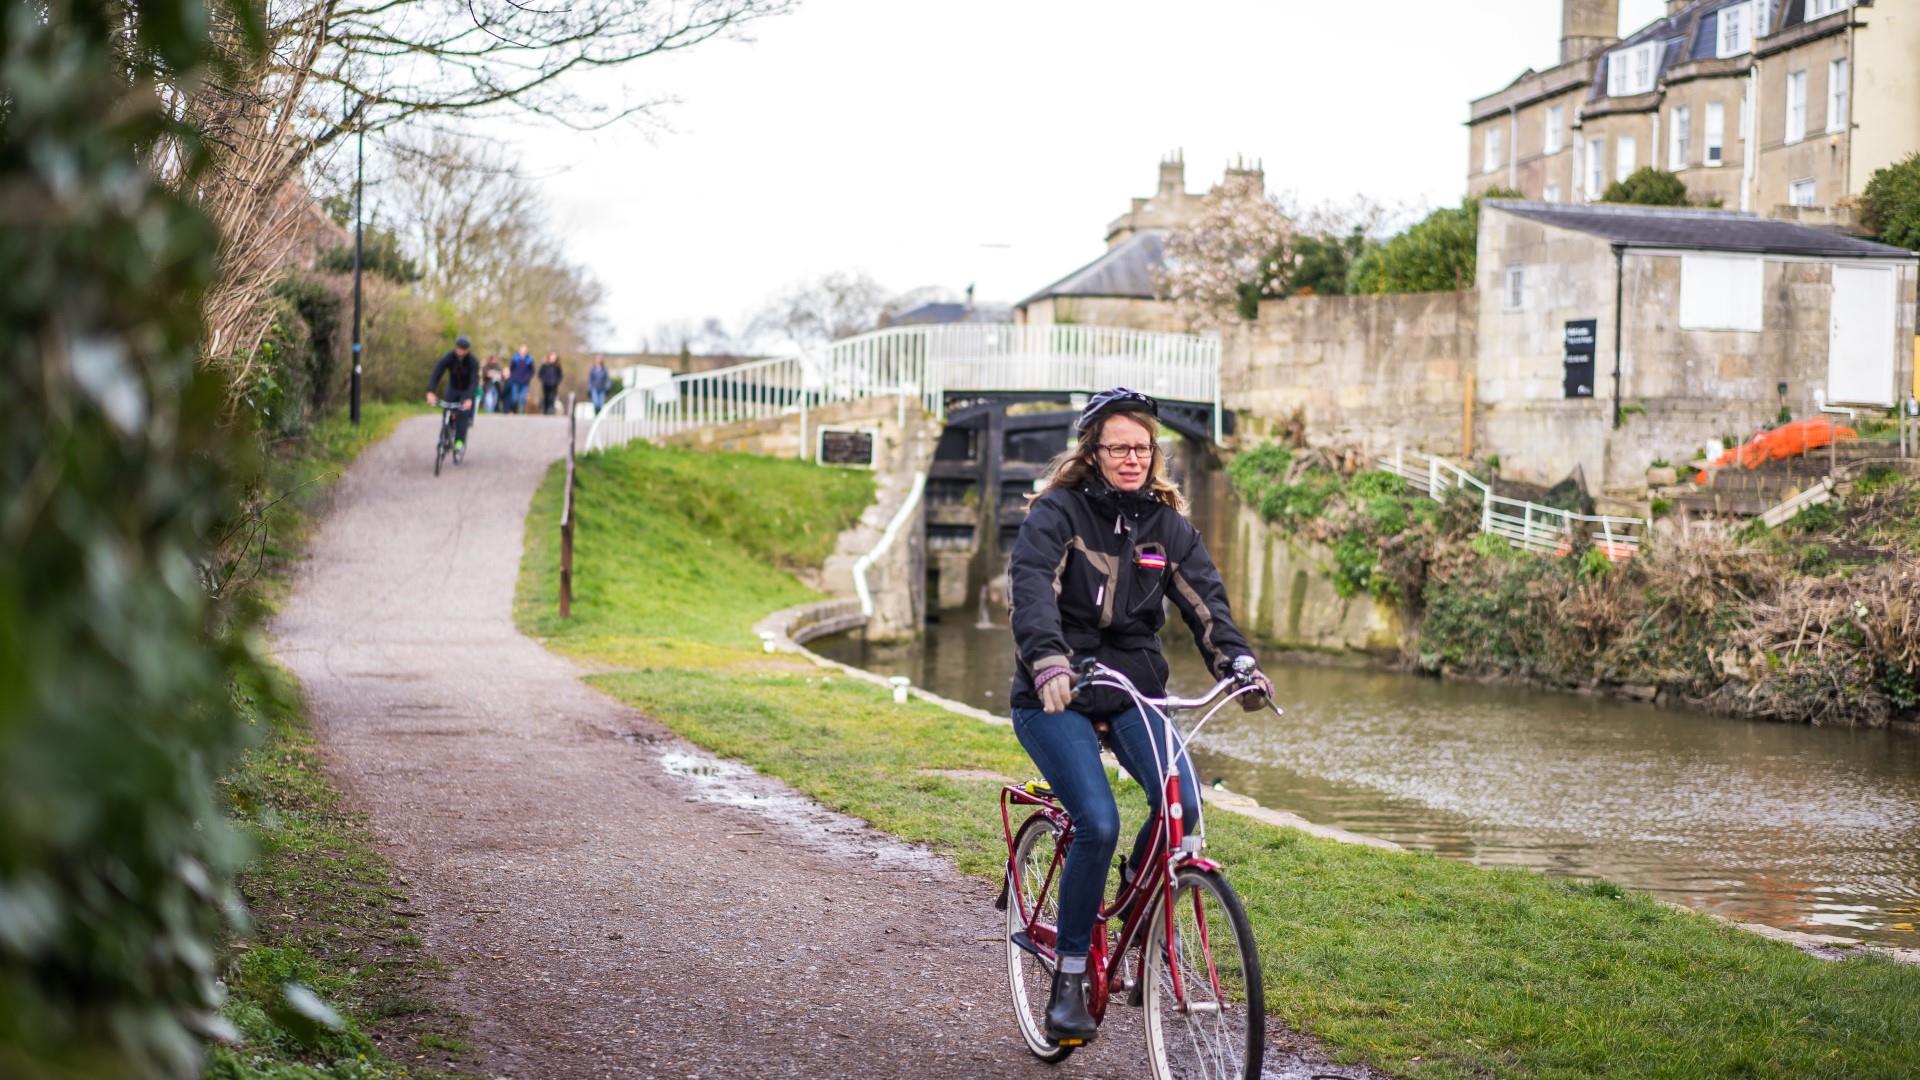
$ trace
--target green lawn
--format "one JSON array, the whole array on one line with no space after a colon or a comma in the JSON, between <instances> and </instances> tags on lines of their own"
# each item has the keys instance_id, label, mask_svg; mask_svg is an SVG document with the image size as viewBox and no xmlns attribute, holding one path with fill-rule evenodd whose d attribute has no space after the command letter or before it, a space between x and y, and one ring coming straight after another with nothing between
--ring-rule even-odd
<instances>
[{"instance_id":1,"label":"green lawn","mask_svg":"<svg viewBox=\"0 0 1920 1080\"><path fill-rule=\"evenodd\" d=\"M224 1013L245 1038L240 1045L214 1048L205 1074L220 1080L364 1080L440 1076L464 1063L466 1018L443 1011L428 1000L443 971L411 930L406 894L391 865L380 855L362 817L350 810L328 777L292 678L274 668L266 685L235 687L257 730L253 746L221 784L231 813L253 843L255 855L237 883L252 916L252 933L224 945L221 974L230 995ZM316 424L306 436L283 444L268 468L263 570L244 599L269 610L285 595L287 562L300 552L333 482L362 450L388 435L399 421L423 410L419 405L374 403L363 408L363 425L353 428L342 411ZM289 1006L284 989L291 981L309 989L340 1015L341 1030L326 1030Z\"/></svg>"},{"instance_id":2,"label":"green lawn","mask_svg":"<svg viewBox=\"0 0 1920 1080\"><path fill-rule=\"evenodd\" d=\"M1270 1009L1289 1023L1318 1036L1335 1056L1408 1076L1663 1076L1898 1077L1920 1070L1920 971L1868 956L1832 963L1617 888L1334 843L1220 813L1209 818L1209 843L1247 903L1262 950ZM857 500L812 466L636 447L582 460L583 495L574 625L550 617L556 479L549 477L532 514L520 610L523 624L572 653L620 667L594 681L699 744L780 778L827 804L950 856L963 871L994 879L1003 857L993 783L930 775L927 770L977 769L1023 778L1032 770L1010 732L918 702L897 707L883 688L756 655L746 628L763 612L808 595L769 565L768 556L803 561L809 551L775 544L804 519L810 536L851 517ZM698 572L685 564L713 499L686 490L705 481L731 509L726 535L699 549ZM1136 787L1122 786L1132 820L1142 811ZM583 532L596 516L601 523L591 545ZM633 532L608 536L617 520Z\"/></svg>"}]
</instances>

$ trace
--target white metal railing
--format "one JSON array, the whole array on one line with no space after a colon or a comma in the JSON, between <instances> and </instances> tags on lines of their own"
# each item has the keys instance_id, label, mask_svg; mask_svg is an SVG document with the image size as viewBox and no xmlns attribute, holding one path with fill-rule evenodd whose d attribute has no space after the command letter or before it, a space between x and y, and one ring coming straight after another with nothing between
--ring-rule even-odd
<instances>
[{"instance_id":1,"label":"white metal railing","mask_svg":"<svg viewBox=\"0 0 1920 1080\"><path fill-rule=\"evenodd\" d=\"M1412 487L1440 502L1448 492L1461 487L1478 493L1482 505L1480 531L1495 535L1522 549L1546 553L1562 553L1571 549L1575 536L1582 533L1611 560L1620 561L1631 558L1641 549L1651 531L1651 519L1605 515L1586 515L1495 494L1490 485L1445 459L1397 448L1392 457L1381 458L1377 467L1402 478Z\"/></svg>"},{"instance_id":2,"label":"white metal railing","mask_svg":"<svg viewBox=\"0 0 1920 1080\"><path fill-rule=\"evenodd\" d=\"M1216 441L1221 431L1218 337L1075 325L954 324L889 328L847 338L802 355L762 360L702 373L676 376L668 383L626 389L607 402L587 434L588 451L619 445L636 438L655 439L713 426L798 414L804 447L809 411L826 404L875 397L897 397L903 414L909 399L938 417L947 392L1090 392L1123 385L1164 399L1212 404Z\"/></svg>"}]
</instances>

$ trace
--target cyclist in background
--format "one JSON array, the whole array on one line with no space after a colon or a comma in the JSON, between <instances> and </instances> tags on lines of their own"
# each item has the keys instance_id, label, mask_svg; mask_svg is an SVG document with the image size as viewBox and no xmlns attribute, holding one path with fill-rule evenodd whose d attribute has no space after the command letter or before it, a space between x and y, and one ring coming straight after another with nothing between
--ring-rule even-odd
<instances>
[{"instance_id":1,"label":"cyclist in background","mask_svg":"<svg viewBox=\"0 0 1920 1080\"><path fill-rule=\"evenodd\" d=\"M477 361L471 353L471 341L465 334L455 338L454 347L439 360L432 371L427 388L426 399L429 404L438 404L437 388L443 376L447 379L447 402L460 404L461 408L454 415L455 451L464 455L466 437L472 414L479 376Z\"/></svg>"},{"instance_id":2,"label":"cyclist in background","mask_svg":"<svg viewBox=\"0 0 1920 1080\"><path fill-rule=\"evenodd\" d=\"M1060 881L1057 950L1059 962L1046 1014L1049 1037L1091 1040L1098 1029L1087 1009L1087 963L1095 919L1119 835L1118 811L1101 758L1099 724L1105 726L1115 755L1156 809L1164 791L1157 782L1160 736L1124 692L1106 687L1074 693L1073 659L1090 656L1126 675L1144 697L1164 697L1168 668L1158 643L1166 599L1172 598L1215 677L1229 676L1235 659L1252 651L1233 622L1222 581L1195 527L1183 516L1187 500L1169 478L1158 444L1157 404L1147 395L1116 387L1093 396L1077 421L1078 445L1055 458L1018 534L1010 559L1012 625L1017 655L1011 698L1014 732L1073 819L1075 834ZM1199 829L1199 783L1180 785L1187 833ZM1142 828L1122 874L1131 882L1154 837L1150 828ZM1273 686L1257 669L1250 676L1262 690L1240 698L1248 710L1264 707ZM1178 765L1184 778L1196 776L1183 751Z\"/></svg>"}]
</instances>

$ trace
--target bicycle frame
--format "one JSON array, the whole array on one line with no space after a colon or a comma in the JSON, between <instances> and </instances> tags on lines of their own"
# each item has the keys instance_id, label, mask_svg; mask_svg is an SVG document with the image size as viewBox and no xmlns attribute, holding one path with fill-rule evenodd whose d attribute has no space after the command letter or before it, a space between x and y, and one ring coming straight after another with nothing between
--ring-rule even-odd
<instances>
[{"instance_id":1,"label":"bicycle frame","mask_svg":"<svg viewBox=\"0 0 1920 1080\"><path fill-rule=\"evenodd\" d=\"M1219 871L1221 865L1199 855L1203 835L1186 836L1179 764L1181 752L1225 704L1257 688L1245 683L1214 701L1239 680L1225 678L1199 699L1144 699L1124 674L1097 663L1089 670L1082 685L1115 687L1128 693L1145 718L1158 719L1162 737L1156 741L1161 775L1154 778L1164 791L1159 809L1153 813L1154 837L1135 882L1123 884L1111 903L1103 903L1096 913L1087 969L1100 975L1089 980L1088 1009L1097 1022L1102 1020L1111 993L1124 990L1137 1002L1142 987L1126 978L1125 957L1130 949L1138 949L1142 974L1146 964L1148 917L1163 918L1175 1002L1184 1009L1188 1000L1173 953L1174 939L1173 886L1179 872L1187 867ZM1032 951L1051 967L1057 963L1056 928L1043 923L1027 905L1025 890L1015 887L1013 805L1029 806L1061 830L1051 864L1035 896L1043 896L1062 871L1073 837L1071 817L1051 792L1041 794L1019 785L1005 785L1000 793L1003 833L1008 849L1008 888ZM1167 711L1196 708L1215 703L1183 738ZM1107 923L1130 904L1132 908L1109 955ZM1208 930L1196 896L1196 914L1204 944ZM1220 992L1217 973L1209 970L1216 1001Z\"/></svg>"}]
</instances>

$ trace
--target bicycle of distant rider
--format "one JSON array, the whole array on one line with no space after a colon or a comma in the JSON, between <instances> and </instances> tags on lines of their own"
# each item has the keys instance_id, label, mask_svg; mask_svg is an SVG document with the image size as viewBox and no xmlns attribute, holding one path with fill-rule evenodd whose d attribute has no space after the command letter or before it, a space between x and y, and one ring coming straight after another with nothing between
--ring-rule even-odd
<instances>
[{"instance_id":1,"label":"bicycle of distant rider","mask_svg":"<svg viewBox=\"0 0 1920 1080\"><path fill-rule=\"evenodd\" d=\"M1233 673L1199 698L1144 698L1123 673L1090 660L1082 663L1076 692L1089 686L1118 688L1130 695L1153 731L1159 776L1134 778L1162 789L1161 810L1154 812L1153 842L1134 882L1122 882L1115 896L1098 910L1088 963L1088 1010L1099 1023L1116 994L1144 1010L1149 1065L1155 1078L1250 1078L1262 1075L1265 1013L1260 961L1243 906L1218 863L1202 856L1204 824L1191 835L1184 828L1180 784L1197 780L1179 775L1180 752L1228 701L1257 690L1249 657ZM1074 835L1070 816L1043 780L1002 787L1000 802L1009 862L998 906L1006 911L1006 957L1010 988L1021 1033L1033 1054L1050 1063L1064 1060L1079 1044L1050 1039L1044 1015L1056 960L1059 879ZM1169 714L1203 707L1213 705L1184 737ZM1012 821L1014 805L1034 808L1017 829Z\"/></svg>"},{"instance_id":2,"label":"bicycle of distant rider","mask_svg":"<svg viewBox=\"0 0 1920 1080\"><path fill-rule=\"evenodd\" d=\"M443 463L450 454L455 464L461 464L464 456L464 449L456 444L455 432L457 415L464 407L464 402L455 400L442 399L438 404L442 414L434 465L435 477L440 474Z\"/></svg>"}]
</instances>

